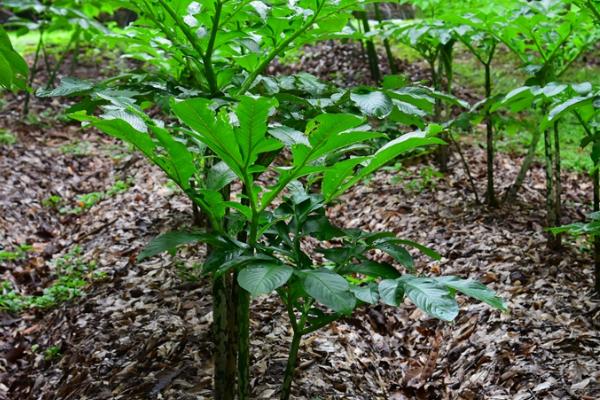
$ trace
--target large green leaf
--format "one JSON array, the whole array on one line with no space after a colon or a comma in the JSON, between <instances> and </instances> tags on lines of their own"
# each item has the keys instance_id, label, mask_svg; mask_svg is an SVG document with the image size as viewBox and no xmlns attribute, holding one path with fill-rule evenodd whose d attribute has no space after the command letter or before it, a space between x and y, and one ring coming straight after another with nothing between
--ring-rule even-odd
<instances>
[{"instance_id":1,"label":"large green leaf","mask_svg":"<svg viewBox=\"0 0 600 400\"><path fill-rule=\"evenodd\" d=\"M286 283L293 273L293 268L280 264L264 264L262 265L252 265L245 268L239 272L237 281L241 287L255 296L262 294L267 294Z\"/></svg>"},{"instance_id":2,"label":"large green leaf","mask_svg":"<svg viewBox=\"0 0 600 400\"><path fill-rule=\"evenodd\" d=\"M408 275L404 275L398 282L402 285L406 294L417 307L432 316L447 321L452 321L458 314L458 304L450 291L442 284L431 278L425 278Z\"/></svg>"},{"instance_id":3,"label":"large green leaf","mask_svg":"<svg viewBox=\"0 0 600 400\"><path fill-rule=\"evenodd\" d=\"M549 124L560 118L565 114L572 111L576 111L583 108L593 106L594 96L577 96L569 99L559 104L551 109L545 119L542 123L542 130Z\"/></svg>"},{"instance_id":4,"label":"large green leaf","mask_svg":"<svg viewBox=\"0 0 600 400\"><path fill-rule=\"evenodd\" d=\"M379 263L371 260L367 260L359 264L351 264L342 268L344 269L339 272L345 274L353 273L357 273L368 276L376 278L392 279L400 277L401 274L391 265L387 263Z\"/></svg>"},{"instance_id":5,"label":"large green leaf","mask_svg":"<svg viewBox=\"0 0 600 400\"><path fill-rule=\"evenodd\" d=\"M393 104L390 98L384 93L380 91L374 91L369 93L364 94L352 93L350 96L351 99L361 111L366 115L379 118L383 118L389 115L392 110Z\"/></svg>"},{"instance_id":6,"label":"large green leaf","mask_svg":"<svg viewBox=\"0 0 600 400\"><path fill-rule=\"evenodd\" d=\"M463 279L453 276L443 276L435 279L436 281L445 286L454 290L481 301L497 309L506 311L507 307L502 298L496 295L496 293L479 282L471 279Z\"/></svg>"},{"instance_id":7,"label":"large green leaf","mask_svg":"<svg viewBox=\"0 0 600 400\"><path fill-rule=\"evenodd\" d=\"M153 125L152 131L169 155L168 160L172 166L174 173L174 177L176 181L184 190L190 188L190 180L196 172L196 168L193 156L187 148L185 144L173 138L167 130Z\"/></svg>"},{"instance_id":8,"label":"large green leaf","mask_svg":"<svg viewBox=\"0 0 600 400\"><path fill-rule=\"evenodd\" d=\"M389 142L378 150L373 156L369 157L369 161L365 163L365 167L361 169L356 173L350 169L346 168L337 172L336 181L340 183L336 190L332 191L327 191L324 195L327 202L332 200L346 191L352 186L372 174L392 160L402 154L419 147L446 143L440 139L433 137L428 137L425 132L418 131L403 135ZM346 173L344 177L342 173Z\"/></svg>"},{"instance_id":9,"label":"large green leaf","mask_svg":"<svg viewBox=\"0 0 600 400\"><path fill-rule=\"evenodd\" d=\"M179 231L172 232L169 232L152 239L150 243L144 247L144 248L138 255L138 261L151 257L166 251L173 252L179 246L192 243L203 242L214 243L218 241L213 234L186 232Z\"/></svg>"},{"instance_id":10,"label":"large green leaf","mask_svg":"<svg viewBox=\"0 0 600 400\"><path fill-rule=\"evenodd\" d=\"M36 95L39 97L53 97L68 96L82 94L89 91L94 88L94 85L90 82L70 77L66 77L61 80L60 85L53 89L47 89L41 88L37 91Z\"/></svg>"},{"instance_id":11,"label":"large green leaf","mask_svg":"<svg viewBox=\"0 0 600 400\"><path fill-rule=\"evenodd\" d=\"M357 299L366 303L371 304L377 304L379 297L378 289L376 284L372 282L361 286L352 286L351 289Z\"/></svg>"},{"instance_id":12,"label":"large green leaf","mask_svg":"<svg viewBox=\"0 0 600 400\"><path fill-rule=\"evenodd\" d=\"M395 243L401 244L416 248L424 254L430 257L435 260L440 260L442 257L439 253L430 248L413 241L408 240L404 239L397 239L396 238Z\"/></svg>"},{"instance_id":13,"label":"large green leaf","mask_svg":"<svg viewBox=\"0 0 600 400\"><path fill-rule=\"evenodd\" d=\"M304 290L312 297L320 303L339 313L346 314L350 314L356 305L356 299L354 295L350 290L349 283L343 277L336 273L326 269L320 269L318 270L308 270L302 271L304 275L302 282Z\"/></svg>"},{"instance_id":14,"label":"large green leaf","mask_svg":"<svg viewBox=\"0 0 600 400\"><path fill-rule=\"evenodd\" d=\"M239 127L235 128L235 138L241 154L245 168L255 163L260 153L265 152L272 151L282 147L282 143L270 137L265 137L267 129L267 122L270 110L277 104L276 100L263 97L257 98L252 98L247 96L243 96L235 111L239 122Z\"/></svg>"},{"instance_id":15,"label":"large green leaf","mask_svg":"<svg viewBox=\"0 0 600 400\"><path fill-rule=\"evenodd\" d=\"M236 177L229 167L223 162L218 162L209 169L206 180L206 185L208 189L216 191L220 190L230 183L234 181Z\"/></svg>"},{"instance_id":16,"label":"large green leaf","mask_svg":"<svg viewBox=\"0 0 600 400\"><path fill-rule=\"evenodd\" d=\"M408 251L403 247L395 243L392 238L392 240L379 241L375 243L375 247L383 251L391 256L399 263L407 267L410 271L414 271L414 262L412 257Z\"/></svg>"},{"instance_id":17,"label":"large green leaf","mask_svg":"<svg viewBox=\"0 0 600 400\"><path fill-rule=\"evenodd\" d=\"M404 287L399 283L399 279L387 279L380 281L378 286L379 296L382 302L385 304L393 306L398 306L402 303L404 296Z\"/></svg>"},{"instance_id":18,"label":"large green leaf","mask_svg":"<svg viewBox=\"0 0 600 400\"><path fill-rule=\"evenodd\" d=\"M27 85L27 77L29 72L27 64L25 61L13 48L8 35L0 25L0 86L10 90L17 88L18 89L25 89Z\"/></svg>"},{"instance_id":19,"label":"large green leaf","mask_svg":"<svg viewBox=\"0 0 600 400\"><path fill-rule=\"evenodd\" d=\"M212 103L209 99L195 98L182 101L172 101L171 106L174 112L180 120L189 126L194 132L196 138L207 145L221 160L225 162L236 175L241 178L243 177L242 169L244 168L244 162L238 146L234 131L227 119L229 117L221 113L217 114L211 109Z\"/></svg>"}]
</instances>

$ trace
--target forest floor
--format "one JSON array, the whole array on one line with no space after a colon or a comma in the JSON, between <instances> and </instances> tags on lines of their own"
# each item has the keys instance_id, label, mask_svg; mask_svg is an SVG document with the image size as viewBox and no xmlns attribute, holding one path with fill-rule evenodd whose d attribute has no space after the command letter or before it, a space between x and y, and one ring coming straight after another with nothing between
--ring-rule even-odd
<instances>
[{"instance_id":1,"label":"forest floor","mask_svg":"<svg viewBox=\"0 0 600 400\"><path fill-rule=\"evenodd\" d=\"M83 295L51 309L16 313L0 312L0 399L211 399L211 302L208 282L196 279L203 252L201 247L182 250L175 256L157 257L139 264L134 261L139 250L157 233L192 225L191 207L185 196L169 185L161 172L123 145L91 131L48 117L22 124L18 109L21 99L10 99L0 115L0 126L16 135L15 144L0 144L0 250L13 250L24 244L30 245L12 260L0 260L0 280L7 280L22 294L39 294L51 284L57 261L70 254L88 267L85 277L96 276ZM495 210L477 205L458 156L453 155L449 174L440 177L427 157L378 173L376 177L351 191L329 212L339 225L376 231L385 229L434 248L444 256L440 262L417 257L417 268L424 274L452 274L479 279L505 298L511 311L504 314L464 299L458 320L450 325L428 317L408 302L401 308L379 306L362 311L308 337L302 344L298 373L293 392L297 399L600 399L600 302L591 299L593 273L591 255L579 251L584 242L569 242L557 253L545 248L544 217L544 174L541 164L534 164L515 203ZM281 380L290 338L286 313L275 297L263 296L252 303L252 398L274 398ZM581 220L588 211L590 185L588 177L569 171L564 173L564 221ZM485 152L468 136L461 142L481 196L485 183ZM518 155L500 154L496 161L499 193L512 182L522 160ZM52 115L63 106L56 101L32 101L33 115ZM351 73L366 74L366 68L337 65L339 80ZM77 196L94 192L103 194L89 207ZM330 73L309 65L309 71L331 79ZM406 74L417 76L424 71L406 64Z\"/></svg>"}]
</instances>

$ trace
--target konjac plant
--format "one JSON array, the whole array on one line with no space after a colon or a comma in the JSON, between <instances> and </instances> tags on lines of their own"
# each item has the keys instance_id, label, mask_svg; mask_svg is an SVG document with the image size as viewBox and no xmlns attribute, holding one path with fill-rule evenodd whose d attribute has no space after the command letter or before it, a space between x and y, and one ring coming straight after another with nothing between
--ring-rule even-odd
<instances>
[{"instance_id":1,"label":"konjac plant","mask_svg":"<svg viewBox=\"0 0 600 400\"><path fill-rule=\"evenodd\" d=\"M434 136L444 130L438 124L426 128L423 118L441 95L431 89L406 87L402 80L389 78L384 89L366 88L331 90L307 74L289 77L264 77L265 70L276 57L312 41L344 37L344 27L354 11L362 8L364 2L311 0L286 3L264 2L136 0L119 2L121 6L135 12L140 17L124 31L110 33L103 38L106 42L119 42L125 56L134 60L131 71L97 82L66 79L55 90L39 93L45 96L77 96L85 99L70 109L71 117L133 145L180 187L193 204L196 217L192 232L169 233L153 241L139 257L144 258L186 243L205 242L208 248L204 269L212 281L215 352L214 391L215 399L250 398L250 296L277 291L288 310L294 334L287 371L281 391L282 399L289 396L300 337L352 312L358 305L378 301L399 306L405 295L426 312L448 321L458 312L454 294L459 291L503 309L503 302L481 284L452 277L430 278L401 273L393 265L372 262L367 255L373 248L387 252L412 272L412 259L404 246L414 247L434 257L436 253L415 243L397 239L394 235L344 230L333 226L325 216L325 209L350 188L402 154L444 142ZM321 240L325 250L332 239L342 242L348 258L341 260L332 251L322 250L327 262L302 250L302 242L309 236ZM395 128L394 136L372 130L365 117L388 119ZM399 133L399 125L414 125L422 129L411 133ZM262 183L274 176L272 184Z\"/></svg>"}]
</instances>

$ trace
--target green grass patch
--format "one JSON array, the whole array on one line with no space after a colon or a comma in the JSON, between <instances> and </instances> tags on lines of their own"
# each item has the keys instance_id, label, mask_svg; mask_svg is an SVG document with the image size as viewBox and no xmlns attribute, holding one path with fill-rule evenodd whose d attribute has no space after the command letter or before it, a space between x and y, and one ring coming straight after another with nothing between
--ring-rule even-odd
<instances>
[{"instance_id":1,"label":"green grass patch","mask_svg":"<svg viewBox=\"0 0 600 400\"><path fill-rule=\"evenodd\" d=\"M10 31L9 36L14 47L17 52L23 55L35 54L36 48L37 47L40 35L39 31L30 31L23 35L19 35ZM68 43L71 37L72 33L71 31L54 31L50 32L46 32L43 39L46 46L52 47L57 46L57 47L64 46Z\"/></svg>"},{"instance_id":2,"label":"green grass patch","mask_svg":"<svg viewBox=\"0 0 600 400\"><path fill-rule=\"evenodd\" d=\"M0 145L4 145L9 146L14 144L18 141L16 135L5 129L0 129Z\"/></svg>"},{"instance_id":3,"label":"green grass patch","mask_svg":"<svg viewBox=\"0 0 600 400\"><path fill-rule=\"evenodd\" d=\"M43 309L52 307L62 302L70 300L83 294L83 288L88 285L92 281L105 278L105 274L95 270L97 264L93 261L89 262L84 261L81 256L82 250L77 246L63 256L54 260L54 272L57 278L52 284L45 288L41 295L25 295L16 292L9 281L0 282L0 310L5 310L10 312L17 313L27 309L35 308L39 308Z\"/></svg>"},{"instance_id":4,"label":"green grass patch","mask_svg":"<svg viewBox=\"0 0 600 400\"><path fill-rule=\"evenodd\" d=\"M420 193L428 189L435 189L439 180L443 178L444 174L432 167L427 165L419 169L417 177L410 171L405 169L403 165L400 162L390 169L397 172L397 174L391 178L390 182L394 185L401 185L409 192L416 193Z\"/></svg>"},{"instance_id":5,"label":"green grass patch","mask_svg":"<svg viewBox=\"0 0 600 400\"><path fill-rule=\"evenodd\" d=\"M69 143L62 146L58 149L64 154L68 154L80 157L83 156L87 156L92 154L92 144L87 141L76 141Z\"/></svg>"},{"instance_id":6,"label":"green grass patch","mask_svg":"<svg viewBox=\"0 0 600 400\"><path fill-rule=\"evenodd\" d=\"M119 180L105 191L101 192L93 192L76 196L75 201L75 206L66 206L59 209L60 214L73 214L78 215L83 213L88 210L102 200L116 196L116 195L124 192L131 187L131 183ZM49 206L53 206L52 201L47 198L42 201L42 205L45 200L49 200ZM63 199L53 199L58 201L57 205L61 203Z\"/></svg>"},{"instance_id":7,"label":"green grass patch","mask_svg":"<svg viewBox=\"0 0 600 400\"><path fill-rule=\"evenodd\" d=\"M8 251L10 250L0 250L0 261L15 261L23 259L27 257L27 253L32 250L32 245L22 244L17 246L14 250Z\"/></svg>"}]
</instances>

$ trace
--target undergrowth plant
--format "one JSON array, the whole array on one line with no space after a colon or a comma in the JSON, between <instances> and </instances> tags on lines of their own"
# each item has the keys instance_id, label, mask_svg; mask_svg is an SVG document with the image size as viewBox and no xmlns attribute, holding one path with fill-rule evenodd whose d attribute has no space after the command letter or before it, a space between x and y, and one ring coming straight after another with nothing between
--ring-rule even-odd
<instances>
[{"instance_id":1,"label":"undergrowth plant","mask_svg":"<svg viewBox=\"0 0 600 400\"><path fill-rule=\"evenodd\" d=\"M109 33L109 29L97 19L101 13L112 14L118 5L118 0L107 0L103 1L91 0L58 0L50 2L38 0L7 0L2 3L3 9L10 13L10 17L5 24L19 36L33 31L38 33L38 39L27 85L32 86L37 75L40 70L39 63L43 62L47 78L41 90L47 90L53 87L59 72L69 54L72 54L71 75L78 62L81 43L89 43ZM70 31L71 35L65 46L56 52L54 63L50 59L50 52L44 41L46 34L58 31ZM28 92L24 103L23 112L27 117L29 111L30 92Z\"/></svg>"},{"instance_id":2,"label":"undergrowth plant","mask_svg":"<svg viewBox=\"0 0 600 400\"><path fill-rule=\"evenodd\" d=\"M81 255L82 249L76 246L63 256L58 258L53 261L53 274L56 278L51 284L44 289L42 295L25 295L18 292L13 288L13 284L9 281L4 281L0 282L0 309L15 313L28 309L42 309L49 308L82 295L84 287L88 286L90 282L104 278L105 274L95 270L96 266L94 261L89 262L84 260Z\"/></svg>"},{"instance_id":3,"label":"undergrowth plant","mask_svg":"<svg viewBox=\"0 0 600 400\"><path fill-rule=\"evenodd\" d=\"M385 248L406 259L405 244L435 255L418 244L388 237L370 240L368 234L340 231L330 238L367 246L339 265L313 261L302 249L302 242L327 222L323 210L349 189L400 155L444 142L434 136L445 130L440 124L425 126L424 117L434 111L440 99L456 105L461 101L438 91L422 87L410 87L398 76L385 77L382 88L332 89L309 75L271 77L264 74L271 61L287 52L317 40L347 37L344 27L355 10L361 10L364 2L311 0L285 3L267 2L135 0L119 2L122 6L137 13L140 17L123 32L107 34L105 41L120 42L127 50L126 55L144 66L98 82L64 79L56 89L37 93L43 96L76 96L85 98L68 111L73 118L129 143L155 164L192 200L196 230L192 233L169 233L152 242L140 255L141 259L185 243L206 242L208 254L203 268L213 281L213 325L215 345L214 398L225 399L249 397L249 326L251 294L268 293L276 289L288 299L295 326L294 344L311 327L316 329L351 312L366 294L360 271L346 270L373 249ZM385 283L386 298L399 302L405 292L431 314L450 320L455 314L454 291L450 284L402 275L404 279ZM475 288L474 297L484 298L503 309L501 302L486 289L470 281L464 285ZM288 372L282 388L282 399L289 396L297 348L292 348ZM372 131L365 116L374 119L388 118L386 133ZM319 323L312 317L328 306L333 312ZM419 130L407 134L398 131L399 126L416 126ZM390 273L375 273L373 285L382 277L391 279ZM406 286L408 281L425 286L413 290ZM369 285L369 291L379 293L379 286Z\"/></svg>"},{"instance_id":4,"label":"undergrowth plant","mask_svg":"<svg viewBox=\"0 0 600 400\"><path fill-rule=\"evenodd\" d=\"M293 335L287 369L281 389L281 399L289 398L300 341L303 336L349 314L361 303L376 303L380 297L386 304L399 305L405 295L426 312L445 320L453 319L458 311L454 298L455 291L461 291L501 309L506 308L501 300L481 284L452 277L424 278L409 274L403 275L391 265L370 260L368 256L369 251L376 249L386 252L411 271L415 273L412 259L405 246L413 247L437 258L436 253L415 243L399 239L388 233L372 233L336 228L327 218L325 212L327 205L335 201L355 184L366 178L398 156L418 147L442 143L439 139L419 131L391 140L370 155L356 156L351 153L357 144L366 143L383 135L368 129L363 118L349 114L322 114L307 122L305 132L288 129L283 137L280 130L269 130L268 117L275 112L276 103L271 99L244 97L232 112L204 99L191 99L173 103L172 107L178 117L191 128L190 135L205 143L227 168L219 167L220 171L228 171L227 178L215 179L220 185L212 186L208 180L198 190L196 201L210 220L211 230L203 232L172 232L156 238L139 257L144 258L186 243L206 242L213 250L203 266L205 273L216 277L233 271L237 282L246 292L238 303L240 332L248 331L249 294L255 296L276 290L288 310ZM243 187L236 202L223 198L219 189L230 180L237 180ZM317 249L328 261L320 262L302 248L308 236L324 242L322 248ZM292 159L275 161L273 157L265 159L264 154L289 147ZM239 342L240 359L249 352L248 342ZM340 241L342 246L328 248L325 241ZM258 183L274 174L277 178L267 185ZM308 188L319 187L316 193Z\"/></svg>"},{"instance_id":5,"label":"undergrowth plant","mask_svg":"<svg viewBox=\"0 0 600 400\"><path fill-rule=\"evenodd\" d=\"M593 167L590 172L592 183L592 207L593 213L590 214L588 222L576 223L549 229L555 236L564 233L576 236L588 236L592 240L595 268L595 286L596 294L600 296L600 231L599 227L600 203L600 90L586 82L568 86L557 98L543 121L543 126L553 126L557 131L560 122L567 114L573 114L584 130L586 135L580 144L582 148L589 147Z\"/></svg>"},{"instance_id":6,"label":"undergrowth plant","mask_svg":"<svg viewBox=\"0 0 600 400\"><path fill-rule=\"evenodd\" d=\"M494 29L496 38L512 51L520 60L524 69L530 76L525 85L549 88L552 82L557 82L575 61L597 41L598 35L589 17L578 9L570 6L570 2L558 0L543 2L521 2L520 7L508 12L504 21L497 24ZM560 223L560 163L558 131L534 129L528 152L515 181L507 193L506 200L513 201L524 179L534 155L539 140L543 135L544 141L547 190L547 210L549 227ZM520 93L528 93L526 88L518 88L508 94L503 103L510 99L516 99L513 104L521 99ZM541 104L537 115L542 116L547 112L548 104ZM549 240L550 247L558 247L560 243ZM546 94L552 96L554 90L550 89ZM553 85L556 90L561 85Z\"/></svg>"}]
</instances>

